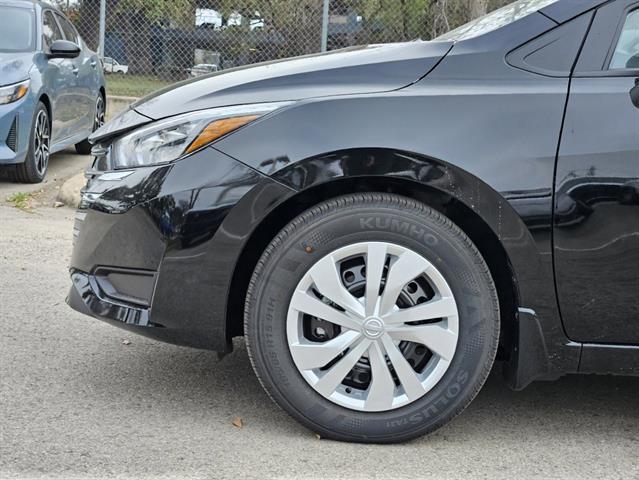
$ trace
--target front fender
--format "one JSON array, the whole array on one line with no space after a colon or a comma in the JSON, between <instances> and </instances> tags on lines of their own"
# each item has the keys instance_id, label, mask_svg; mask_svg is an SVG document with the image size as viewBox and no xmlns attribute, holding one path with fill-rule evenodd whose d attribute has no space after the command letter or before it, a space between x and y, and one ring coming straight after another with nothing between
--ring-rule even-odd
<instances>
[{"instance_id":1,"label":"front fender","mask_svg":"<svg viewBox=\"0 0 639 480\"><path fill-rule=\"evenodd\" d=\"M550 195L512 194L507 198L471 173L441 160L411 152L386 149L352 149L316 156L282 168L272 175L273 179L303 194L341 180L358 179L359 183L388 187L401 192L401 185L411 185L410 191L436 192L449 199L459 202L479 217L490 229L505 251L512 269L519 302L516 319L517 345L508 368L508 377L517 389L532 379L546 375L555 376L557 371L576 371L579 352L577 348L566 348L570 343L561 325L554 287L552 262L549 252L549 234L552 199ZM537 335L540 327L544 336Z\"/></svg>"},{"instance_id":2,"label":"front fender","mask_svg":"<svg viewBox=\"0 0 639 480\"><path fill-rule=\"evenodd\" d=\"M548 285L547 280L552 273L540 250L542 241L534 238L530 225L535 224L543 211L550 208L550 198L541 202L537 199L510 198L510 201L477 177L460 168L438 159L419 154L399 150L366 148L346 150L321 155L303 160L277 171L271 178L288 187L301 193L341 179L358 178L370 180L378 178L382 182L391 183L395 180L411 182L425 191L435 191L459 202L480 217L489 227L505 249L515 272L519 288L521 304L531 308L535 305L535 311L549 314L543 316L554 318L556 302L553 289L543 288ZM524 214L525 219L516 210Z\"/></svg>"},{"instance_id":3,"label":"front fender","mask_svg":"<svg viewBox=\"0 0 639 480\"><path fill-rule=\"evenodd\" d=\"M552 187L556 151L567 88L567 79L542 79L536 82L521 79L496 88L461 83L443 85L436 80L386 95L364 95L302 102L252 124L216 143L215 148L269 176L280 183L299 192L341 178L363 176L398 177L446 193L471 209L490 227L506 251L518 282L521 307L534 314L519 317L538 319L542 326L551 370L572 371L577 369L579 350L565 347L570 344L563 330L555 296L551 243Z\"/></svg>"}]
</instances>

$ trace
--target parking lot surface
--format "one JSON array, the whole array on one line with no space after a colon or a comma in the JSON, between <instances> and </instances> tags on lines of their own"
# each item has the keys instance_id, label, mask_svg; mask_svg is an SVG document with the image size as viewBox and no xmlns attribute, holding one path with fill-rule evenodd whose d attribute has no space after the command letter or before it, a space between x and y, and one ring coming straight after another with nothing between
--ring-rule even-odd
<instances>
[{"instance_id":1,"label":"parking lot surface","mask_svg":"<svg viewBox=\"0 0 639 480\"><path fill-rule=\"evenodd\" d=\"M4 203L0 208L0 479L124 479L329 478L405 478L639 478L639 378L596 376L569 376L552 383L535 383L522 392L511 392L495 372L470 408L449 425L430 436L407 444L387 446L346 444L320 439L293 421L270 401L254 377L243 343L221 361L214 353L167 345L136 336L73 312L63 301L70 285L67 270L71 247L73 213L72 209L41 207L29 214ZM232 425L240 417L242 428Z\"/></svg>"},{"instance_id":2,"label":"parking lot surface","mask_svg":"<svg viewBox=\"0 0 639 480\"><path fill-rule=\"evenodd\" d=\"M87 155L79 155L71 148L70 148L51 156L48 170L44 182L37 184L28 184L16 183L9 180L10 171L0 171L0 203L4 202L6 198L16 193L34 193L43 191L48 194L44 196L48 199L55 199L55 189L60 187L65 180L89 166L92 158Z\"/></svg>"}]
</instances>

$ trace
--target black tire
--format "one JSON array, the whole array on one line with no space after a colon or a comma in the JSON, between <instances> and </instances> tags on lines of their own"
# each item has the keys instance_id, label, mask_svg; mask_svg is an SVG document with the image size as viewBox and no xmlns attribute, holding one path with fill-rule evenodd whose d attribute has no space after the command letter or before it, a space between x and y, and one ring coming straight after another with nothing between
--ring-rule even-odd
<instances>
[{"instance_id":1,"label":"black tire","mask_svg":"<svg viewBox=\"0 0 639 480\"><path fill-rule=\"evenodd\" d=\"M15 169L14 176L15 181L22 183L41 183L45 177L48 167L49 155L48 150L50 146L50 118L49 113L46 107L42 102L38 102L33 116L29 140L29 147L25 161L17 165ZM37 130L38 126L38 122L41 117L46 122L47 134L47 147L46 158L43 165L41 160L44 153L40 149Z\"/></svg>"},{"instance_id":2,"label":"black tire","mask_svg":"<svg viewBox=\"0 0 639 480\"><path fill-rule=\"evenodd\" d=\"M106 111L106 106L104 97L100 93L96 101L96 107L92 132L95 132L98 128L104 124L105 117ZM86 139L74 145L77 153L83 155L87 155L91 154L92 144Z\"/></svg>"},{"instance_id":3,"label":"black tire","mask_svg":"<svg viewBox=\"0 0 639 480\"><path fill-rule=\"evenodd\" d=\"M294 418L322 437L345 441L388 443L408 440L431 432L444 425L463 411L482 387L492 367L497 350L500 327L497 293L488 268L480 253L465 233L442 214L417 201L396 195L375 193L349 195L329 200L308 210L290 223L274 238L259 260L249 285L245 308L245 338L252 365L264 388L274 401ZM448 369L432 389L412 403L392 410L369 412L346 408L327 399L310 386L295 365L287 342L286 319L289 302L295 288L308 269L327 254L343 246L366 241L389 242L414 251L436 266L449 284L456 300L459 314L459 328L457 348Z\"/></svg>"}]
</instances>

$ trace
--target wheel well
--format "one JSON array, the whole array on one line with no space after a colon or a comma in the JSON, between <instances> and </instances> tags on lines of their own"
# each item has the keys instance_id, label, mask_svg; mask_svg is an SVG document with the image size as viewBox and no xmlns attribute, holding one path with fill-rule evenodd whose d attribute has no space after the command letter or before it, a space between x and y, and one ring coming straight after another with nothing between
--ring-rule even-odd
<instances>
[{"instance_id":1,"label":"wheel well","mask_svg":"<svg viewBox=\"0 0 639 480\"><path fill-rule=\"evenodd\" d=\"M52 110L50 100L46 94L42 94L39 99L45 106L47 108L47 112L49 116L49 122L51 123L53 119Z\"/></svg>"},{"instance_id":2,"label":"wheel well","mask_svg":"<svg viewBox=\"0 0 639 480\"><path fill-rule=\"evenodd\" d=\"M274 209L257 227L247 242L238 261L231 283L230 291L235 293L229 300L227 312L227 334L229 338L243 334L244 301L249 282L255 267L263 251L282 228L304 211L321 202L341 195L358 192L381 192L398 194L415 199L439 211L448 217L465 232L477 247L488 265L497 289L500 304L501 324L500 347L497 358L504 359L508 355L513 339L518 299L516 280L507 255L499 239L481 217L465 205L449 195L436 189L412 181L385 177L358 177L337 180L312 187L293 196Z\"/></svg>"}]
</instances>

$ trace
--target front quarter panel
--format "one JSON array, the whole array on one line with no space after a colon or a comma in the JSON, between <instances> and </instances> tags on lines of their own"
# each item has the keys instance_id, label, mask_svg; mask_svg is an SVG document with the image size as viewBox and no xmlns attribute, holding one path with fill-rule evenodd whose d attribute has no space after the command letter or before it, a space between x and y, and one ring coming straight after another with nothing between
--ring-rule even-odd
<instances>
[{"instance_id":1,"label":"front quarter panel","mask_svg":"<svg viewBox=\"0 0 639 480\"><path fill-rule=\"evenodd\" d=\"M247 127L217 143L216 148L286 185L300 191L343 177L376 176L405 178L449 194L477 213L491 228L506 250L518 283L521 307L542 323L551 371L576 371L580 352L577 348L563 348L570 343L561 326L554 290L550 238L553 172L569 79L543 77L507 66L504 61L486 54L482 62L494 70L478 72L473 79L464 73L463 64L470 48L460 48L455 59L455 48L425 80L392 94L355 96L303 102Z\"/></svg>"},{"instance_id":2,"label":"front quarter panel","mask_svg":"<svg viewBox=\"0 0 639 480\"><path fill-rule=\"evenodd\" d=\"M34 111L38 101L44 90L42 83L42 78L38 67L40 60L40 53L34 53L27 63L31 64L30 68L23 68L24 72L14 79L19 82L28 78L30 81L28 93L18 101L0 106L0 164L11 164L24 162L28 152L31 129ZM15 151L7 146L6 140L15 119L17 123L17 142ZM0 76L0 84L4 83Z\"/></svg>"},{"instance_id":3,"label":"front quarter panel","mask_svg":"<svg viewBox=\"0 0 639 480\"><path fill-rule=\"evenodd\" d=\"M276 201L291 190L212 148L205 148L171 164L139 168L132 171L130 175L118 181L102 180L99 175L89 181L83 192L83 200L76 216L74 247L70 265L74 282L69 301L76 309L116 325L157 339L188 346L225 351L229 349L225 333L224 306L235 258L231 254L243 240L243 228L254 225ZM150 308L141 309L127 304L103 302L98 288L88 288L85 279L95 276L101 267L145 272L157 279L149 302ZM237 207L245 213L239 221L226 218L229 211Z\"/></svg>"}]
</instances>

